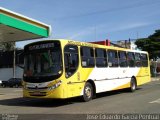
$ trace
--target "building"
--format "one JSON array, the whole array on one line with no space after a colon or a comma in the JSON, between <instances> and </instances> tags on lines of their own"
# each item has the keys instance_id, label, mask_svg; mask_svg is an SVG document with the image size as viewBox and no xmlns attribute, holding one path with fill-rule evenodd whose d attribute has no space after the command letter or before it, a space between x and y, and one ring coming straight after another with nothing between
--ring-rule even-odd
<instances>
[{"instance_id":1,"label":"building","mask_svg":"<svg viewBox=\"0 0 160 120\"><path fill-rule=\"evenodd\" d=\"M14 51L4 51L6 52L1 51L0 54L0 80L7 80L11 78L12 78L14 73L13 72L14 69L13 68L14 66L13 65L14 61L13 63L14 59L13 61L14 57ZM16 57L15 72L15 77L18 78L22 78L23 76L23 68L22 68L18 66L24 64L24 59L23 50L17 50L16 53Z\"/></svg>"},{"instance_id":2,"label":"building","mask_svg":"<svg viewBox=\"0 0 160 120\"><path fill-rule=\"evenodd\" d=\"M127 40L122 40L114 41L113 40L112 45L115 46L131 49L134 50L138 50L137 45L135 43L136 39L131 39Z\"/></svg>"},{"instance_id":3,"label":"building","mask_svg":"<svg viewBox=\"0 0 160 120\"><path fill-rule=\"evenodd\" d=\"M31 40L41 38L46 38L50 36L51 32L51 26L41 22L25 16L14 12L4 8L0 7L0 43L14 42L27 40ZM22 77L23 71L24 70L17 66L13 70L13 61L14 55L14 51L4 52L3 46L0 46L0 80L6 80L13 77ZM16 63L19 61L15 61L14 63ZM15 60L20 60L18 59L17 59Z\"/></svg>"}]
</instances>

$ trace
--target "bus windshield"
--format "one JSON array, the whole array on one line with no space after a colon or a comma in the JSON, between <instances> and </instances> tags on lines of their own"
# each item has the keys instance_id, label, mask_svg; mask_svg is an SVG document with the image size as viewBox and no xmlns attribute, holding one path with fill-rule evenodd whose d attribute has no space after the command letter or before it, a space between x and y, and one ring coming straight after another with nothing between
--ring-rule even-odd
<instances>
[{"instance_id":1,"label":"bus windshield","mask_svg":"<svg viewBox=\"0 0 160 120\"><path fill-rule=\"evenodd\" d=\"M63 70L62 63L62 59L61 46L59 41L49 41L47 42L41 42L35 43L25 46L24 51L24 81L29 82L45 82L53 80L59 78L62 74L62 68Z\"/></svg>"},{"instance_id":2,"label":"bus windshield","mask_svg":"<svg viewBox=\"0 0 160 120\"><path fill-rule=\"evenodd\" d=\"M27 54L25 57L25 64L24 77L29 77L33 76L37 77L44 76L51 76L60 74L62 69L61 56L59 51L56 51L46 50L42 52L38 52Z\"/></svg>"}]
</instances>

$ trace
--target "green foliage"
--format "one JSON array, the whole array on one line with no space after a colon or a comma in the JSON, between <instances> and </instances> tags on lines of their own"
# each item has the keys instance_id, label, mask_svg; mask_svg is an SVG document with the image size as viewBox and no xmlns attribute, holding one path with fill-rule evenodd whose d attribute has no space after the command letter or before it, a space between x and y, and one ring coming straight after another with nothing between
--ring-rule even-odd
<instances>
[{"instance_id":1,"label":"green foliage","mask_svg":"<svg viewBox=\"0 0 160 120\"><path fill-rule=\"evenodd\" d=\"M0 43L0 48L4 51L10 51L14 50L14 47L15 43L13 42L9 42L7 43Z\"/></svg>"},{"instance_id":2,"label":"green foliage","mask_svg":"<svg viewBox=\"0 0 160 120\"><path fill-rule=\"evenodd\" d=\"M135 43L139 49L146 51L148 51L148 52L150 56L150 58L155 59L158 57L160 57L160 30L155 30L155 33L151 35L147 38L138 39Z\"/></svg>"}]
</instances>

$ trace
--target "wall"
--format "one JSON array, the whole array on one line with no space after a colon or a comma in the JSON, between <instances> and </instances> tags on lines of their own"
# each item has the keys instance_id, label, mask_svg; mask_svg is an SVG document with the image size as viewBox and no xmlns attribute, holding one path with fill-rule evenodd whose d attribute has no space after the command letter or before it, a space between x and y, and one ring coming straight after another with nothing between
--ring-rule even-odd
<instances>
[{"instance_id":1,"label":"wall","mask_svg":"<svg viewBox=\"0 0 160 120\"><path fill-rule=\"evenodd\" d=\"M5 80L5 81L13 77L13 68L0 68L0 80ZM18 78L22 78L23 76L23 69L17 66L16 69L16 76L14 77Z\"/></svg>"}]
</instances>

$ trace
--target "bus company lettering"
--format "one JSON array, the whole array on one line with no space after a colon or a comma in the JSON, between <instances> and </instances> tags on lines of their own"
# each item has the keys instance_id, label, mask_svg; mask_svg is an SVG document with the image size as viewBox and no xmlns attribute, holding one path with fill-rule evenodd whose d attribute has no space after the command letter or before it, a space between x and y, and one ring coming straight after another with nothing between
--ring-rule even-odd
<instances>
[{"instance_id":1,"label":"bus company lettering","mask_svg":"<svg viewBox=\"0 0 160 120\"><path fill-rule=\"evenodd\" d=\"M84 46L93 47L97 47L97 45L95 44L88 43L84 42L72 41L68 41L68 44L73 44L79 46Z\"/></svg>"},{"instance_id":2,"label":"bus company lettering","mask_svg":"<svg viewBox=\"0 0 160 120\"><path fill-rule=\"evenodd\" d=\"M29 47L29 50L33 50L42 49L54 47L54 43L48 43L46 44L42 44L34 45Z\"/></svg>"}]
</instances>

